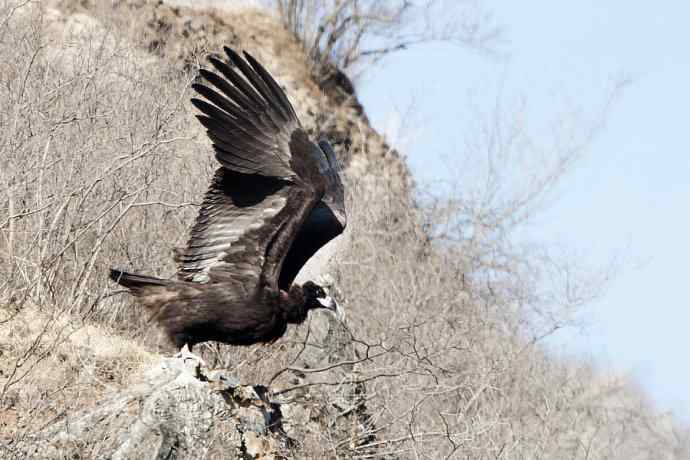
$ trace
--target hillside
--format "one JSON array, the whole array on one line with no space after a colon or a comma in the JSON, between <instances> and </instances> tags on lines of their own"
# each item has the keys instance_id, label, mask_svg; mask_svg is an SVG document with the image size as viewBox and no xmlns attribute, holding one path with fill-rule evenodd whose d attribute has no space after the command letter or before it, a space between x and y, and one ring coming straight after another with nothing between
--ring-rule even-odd
<instances>
[{"instance_id":1,"label":"hillside","mask_svg":"<svg viewBox=\"0 0 690 460\"><path fill-rule=\"evenodd\" d=\"M507 250L491 231L475 231L472 237L452 245L435 241L428 232L435 214L415 205L415 186L404 161L370 125L351 83L343 73L315 74L301 43L268 11L238 5L216 10L193 2L47 0L41 3L9 1L0 5L0 181L0 331L0 457L5 458L135 458L143 453L154 458L279 458L675 458L690 457L690 432L669 415L657 413L631 381L583 363L557 361L538 348L541 331L528 307L540 288L526 283L520 270L499 272ZM299 277L327 283L348 312L345 324L321 313L271 346L236 348L212 344L199 348L208 367L170 358L173 351L136 305L106 279L108 266L120 265L167 277L175 272L170 250L183 244L216 163L190 102L189 86L206 55L225 45L251 51L282 84L309 133L332 138L347 177L349 222L347 232L319 253Z\"/></svg>"}]
</instances>

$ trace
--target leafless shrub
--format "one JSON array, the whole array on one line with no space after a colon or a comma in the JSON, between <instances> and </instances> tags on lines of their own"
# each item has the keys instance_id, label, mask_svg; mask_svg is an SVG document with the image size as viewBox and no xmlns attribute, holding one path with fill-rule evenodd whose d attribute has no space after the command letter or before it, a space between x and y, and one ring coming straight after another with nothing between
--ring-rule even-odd
<instances>
[{"instance_id":1,"label":"leafless shrub","mask_svg":"<svg viewBox=\"0 0 690 460\"><path fill-rule=\"evenodd\" d=\"M152 232L152 228L178 219L180 214L169 211L192 207L191 189L184 186L203 174L203 161L188 162L178 153L191 143L181 107L187 78L159 66L151 67L143 54L85 16L63 17L35 2L4 2L0 10L0 102L4 108L0 116L0 257L0 320L10 337L23 337L3 349L0 395L3 411L12 406L25 407L31 400L15 402L17 387L25 388L45 362L50 362L80 328L94 321L121 327L128 323L136 331L141 315L121 302L114 302L105 284L107 269L115 260L141 265L147 260L160 267L171 262L157 251L168 252L171 243L183 236L174 222L170 232ZM128 228L148 243L135 249L126 241L123 228ZM57 406L48 404L41 413L48 414ZM21 332L26 321L38 323ZM63 385L75 385L73 378L66 378ZM171 175L170 170L196 173ZM29 399L43 391L40 385ZM36 417L31 411L22 417Z\"/></svg>"},{"instance_id":2,"label":"leafless shrub","mask_svg":"<svg viewBox=\"0 0 690 460\"><path fill-rule=\"evenodd\" d=\"M122 227L136 223L136 230L145 240L151 225L173 218L169 210L192 206L178 181L172 182L167 172L174 168L198 170L198 162L189 166L177 152L193 135L183 127L182 103L186 80L159 68L151 69L144 58L132 56L139 51L122 46L108 30L91 29L89 23L73 24L87 35L81 45L71 46L52 41L41 21L45 20L41 11L31 11L32 16L7 23L6 35L15 34L2 50L6 63L12 62L13 70L2 73L4 116L1 154L5 217L0 224L3 236L3 264L12 270L3 274L2 285L27 298L35 305L55 304L84 313L89 311L102 288L93 282L118 252L125 261L158 256L152 247L139 254L125 253L127 246L122 239ZM151 236L151 247L161 241L161 235ZM32 28L20 21L35 21ZM166 238L177 239L180 235L173 233Z\"/></svg>"},{"instance_id":3,"label":"leafless shrub","mask_svg":"<svg viewBox=\"0 0 690 460\"><path fill-rule=\"evenodd\" d=\"M442 41L457 43L484 52L497 52L501 41L501 31L489 13L477 1L448 2L429 0L419 3L403 0L388 1L378 0L270 0L269 4L274 7L285 27L301 40L316 70L315 74L322 76L335 68L345 71L353 71L355 66L363 67L389 54L423 42Z\"/></svg>"},{"instance_id":4,"label":"leafless shrub","mask_svg":"<svg viewBox=\"0 0 690 460\"><path fill-rule=\"evenodd\" d=\"M202 351L209 364L229 368L245 382L269 383L288 420L296 457L411 458L687 458L688 435L673 419L655 414L626 379L608 375L582 363L559 362L539 349L540 338L571 320L569 315L598 292L609 271L583 277L575 266L533 244L518 244L514 233L549 200L550 191L586 147L591 129L579 139L564 135L554 149L535 149L519 123L499 111L475 131L480 134L467 147L467 169L479 178L475 184L463 178L464 188L444 199L422 199L389 172L390 152L370 151L386 144L371 141L360 120L347 125L356 147L351 163L352 170L369 172L348 177L349 225L331 271L349 319L344 326L315 314L306 328L292 328L286 338L268 347L235 348L208 344ZM186 90L190 77L82 14L62 18L32 5L15 2L0 6L0 168L0 271L1 424L14 417L14 427L1 433L16 439L126 383L129 370L148 356L131 338L152 346L140 310L107 289L107 269L113 262L164 275L174 272L169 250L183 242L198 200L215 165L188 109ZM63 37L49 25L58 23L71 33Z\"/></svg>"}]
</instances>

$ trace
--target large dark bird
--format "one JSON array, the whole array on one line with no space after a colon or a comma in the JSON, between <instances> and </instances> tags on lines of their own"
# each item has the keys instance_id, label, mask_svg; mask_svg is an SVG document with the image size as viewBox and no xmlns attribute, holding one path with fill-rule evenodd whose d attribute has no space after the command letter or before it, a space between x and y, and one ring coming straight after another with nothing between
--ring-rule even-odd
<instances>
[{"instance_id":1,"label":"large dark bird","mask_svg":"<svg viewBox=\"0 0 690 460\"><path fill-rule=\"evenodd\" d=\"M275 341L284 334L289 323L298 324L305 320L310 309L323 308L337 312L338 306L321 287L310 281L301 286L293 282L300 269L317 250L344 230L346 222L342 184L334 151L326 140L314 144L303 129L285 93L267 71L247 52L244 59L226 47L227 62L211 56L210 61L216 72L200 69L200 75L207 84L196 83L191 86L203 99L190 100L203 114L196 117L206 128L221 167L217 170L201 207L186 248L177 251L175 258L178 265L177 280L168 280L111 270L110 277L137 297L178 347L189 346L209 340L241 345Z\"/></svg>"}]
</instances>

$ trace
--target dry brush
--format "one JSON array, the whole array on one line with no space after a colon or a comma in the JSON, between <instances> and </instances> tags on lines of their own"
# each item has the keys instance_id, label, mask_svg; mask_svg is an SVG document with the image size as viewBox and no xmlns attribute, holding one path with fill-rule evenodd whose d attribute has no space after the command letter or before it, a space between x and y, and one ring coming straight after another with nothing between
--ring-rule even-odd
<instances>
[{"instance_id":1,"label":"dry brush","mask_svg":"<svg viewBox=\"0 0 690 460\"><path fill-rule=\"evenodd\" d=\"M235 348L210 344L203 349L204 359L247 382L270 385L272 400L281 404L284 429L294 441L284 454L295 457L404 458L682 458L688 455L688 434L672 418L656 414L629 382L593 369L589 364L556 361L540 349L538 340L569 321L564 315L598 293L602 277L574 278L572 268L515 244L511 231L537 211L539 202L571 163L559 160L528 181L529 186L509 200L479 201L470 189L452 199L425 200L411 184L401 160L369 126L356 103L300 90L315 87L307 62L310 50L294 38L275 62L302 62L290 70L289 92L309 129L348 140L338 147L348 171L349 227L325 263L337 295L348 311L344 325L320 315L271 347ZM0 4L0 205L0 413L1 441L6 449L133 383L141 369L157 359L158 340L137 308L107 283L107 267L116 262L167 277L174 272L170 249L183 243L200 197L215 166L208 143L194 119L187 93L200 49L183 43L202 33L213 50L218 24L244 46L261 46L268 57L281 48L246 35L256 23L283 39L290 36L269 16L251 10L230 13L177 10L147 2L84 6L79 2L44 3L6 1ZM580 282L563 297L541 288L555 273ZM510 132L497 153L512 152L522 132ZM500 190L501 173L483 182ZM504 164L515 159L506 153Z\"/></svg>"}]
</instances>

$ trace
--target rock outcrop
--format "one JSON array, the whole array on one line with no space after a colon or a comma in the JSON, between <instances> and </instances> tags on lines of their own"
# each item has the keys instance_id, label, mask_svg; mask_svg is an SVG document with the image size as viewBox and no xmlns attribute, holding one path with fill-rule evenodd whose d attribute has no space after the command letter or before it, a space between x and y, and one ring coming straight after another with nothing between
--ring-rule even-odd
<instances>
[{"instance_id":1,"label":"rock outcrop","mask_svg":"<svg viewBox=\"0 0 690 460\"><path fill-rule=\"evenodd\" d=\"M106 458L114 460L133 459L214 458L277 458L285 455L292 443L282 429L282 417L279 405L270 401L268 389L262 386L241 385L236 379L219 371L208 371L198 359L181 356L162 360L146 372L138 384L110 395L98 402L94 408L67 415L41 432L33 435L14 446L7 446L9 453L22 457L35 458Z\"/></svg>"}]
</instances>

